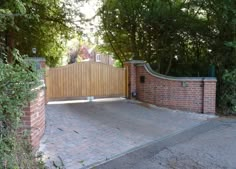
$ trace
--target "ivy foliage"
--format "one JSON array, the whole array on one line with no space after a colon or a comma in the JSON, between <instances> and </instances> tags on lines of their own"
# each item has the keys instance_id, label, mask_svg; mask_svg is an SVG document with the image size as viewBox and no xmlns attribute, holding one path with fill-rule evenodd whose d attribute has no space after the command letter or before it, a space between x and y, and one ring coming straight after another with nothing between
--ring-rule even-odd
<instances>
[{"instance_id":1,"label":"ivy foliage","mask_svg":"<svg viewBox=\"0 0 236 169\"><path fill-rule=\"evenodd\" d=\"M21 126L21 118L23 114L23 109L28 103L30 101L35 98L37 90L31 90L40 85L40 73L36 71L36 66L28 59L24 56L20 55L18 50L14 50L13 54L15 62L11 64L6 63L6 61L0 59L0 155L0 168L9 169L31 169L38 168L38 163L36 162L34 157L31 153L30 147L27 140L23 139L23 135L19 135L19 129Z\"/></svg>"}]
</instances>

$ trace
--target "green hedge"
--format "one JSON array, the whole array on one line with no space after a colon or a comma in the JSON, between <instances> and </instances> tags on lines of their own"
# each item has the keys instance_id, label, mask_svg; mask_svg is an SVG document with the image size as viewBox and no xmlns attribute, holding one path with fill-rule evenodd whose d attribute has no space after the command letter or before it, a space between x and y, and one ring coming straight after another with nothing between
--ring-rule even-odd
<instances>
[{"instance_id":1,"label":"green hedge","mask_svg":"<svg viewBox=\"0 0 236 169\"><path fill-rule=\"evenodd\" d=\"M232 114L236 115L236 69L235 69L231 71L226 71L223 76L223 81L222 90L220 98L220 102L219 104L222 109L222 113L226 115L230 115Z\"/></svg>"},{"instance_id":2,"label":"green hedge","mask_svg":"<svg viewBox=\"0 0 236 169\"><path fill-rule=\"evenodd\" d=\"M6 59L0 59L0 168L7 169L29 169L40 168L40 163L35 160L35 156L31 153L31 148L28 142L23 138L24 136L18 134L18 130L20 126L21 118L23 114L23 107L31 100L37 95L32 89L40 84L39 77L40 74L35 70L35 66L25 57L27 56L21 56L17 50L14 50L13 53L14 59L14 63L10 64L6 63Z\"/></svg>"}]
</instances>

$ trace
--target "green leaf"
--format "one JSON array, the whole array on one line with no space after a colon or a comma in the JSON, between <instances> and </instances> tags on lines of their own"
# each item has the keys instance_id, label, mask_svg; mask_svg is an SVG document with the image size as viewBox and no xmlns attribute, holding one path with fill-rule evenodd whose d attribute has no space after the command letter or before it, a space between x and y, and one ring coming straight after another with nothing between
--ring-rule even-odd
<instances>
[{"instance_id":1,"label":"green leaf","mask_svg":"<svg viewBox=\"0 0 236 169\"><path fill-rule=\"evenodd\" d=\"M16 7L20 13L21 14L26 14L26 9L23 3L19 0L15 0L15 3Z\"/></svg>"}]
</instances>

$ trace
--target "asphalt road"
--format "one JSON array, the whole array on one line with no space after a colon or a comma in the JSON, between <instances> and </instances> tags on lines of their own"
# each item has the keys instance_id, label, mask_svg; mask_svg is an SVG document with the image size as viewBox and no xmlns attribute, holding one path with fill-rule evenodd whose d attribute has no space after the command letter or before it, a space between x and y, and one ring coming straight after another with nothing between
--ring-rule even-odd
<instances>
[{"instance_id":1,"label":"asphalt road","mask_svg":"<svg viewBox=\"0 0 236 169\"><path fill-rule=\"evenodd\" d=\"M211 120L201 125L185 131L175 135L166 137L159 140L151 143L144 147L102 164L98 166L92 168L101 169L236 169L236 119L219 118L217 119Z\"/></svg>"}]
</instances>

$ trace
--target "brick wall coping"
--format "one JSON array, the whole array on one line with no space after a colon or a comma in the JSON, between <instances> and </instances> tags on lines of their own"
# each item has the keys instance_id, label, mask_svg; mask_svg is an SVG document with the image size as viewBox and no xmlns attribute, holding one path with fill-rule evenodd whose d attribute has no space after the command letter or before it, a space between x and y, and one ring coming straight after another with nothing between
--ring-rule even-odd
<instances>
[{"instance_id":1,"label":"brick wall coping","mask_svg":"<svg viewBox=\"0 0 236 169\"><path fill-rule=\"evenodd\" d=\"M161 79L169 80L174 81L210 81L215 82L218 80L214 77L178 77L168 76L161 74L158 73L153 70L149 64L143 61L140 61L140 63L138 63L135 61L133 62L127 62L129 63L133 63L137 65L135 66L144 66L146 71L150 73L151 75Z\"/></svg>"},{"instance_id":2,"label":"brick wall coping","mask_svg":"<svg viewBox=\"0 0 236 169\"><path fill-rule=\"evenodd\" d=\"M38 86L32 89L32 91L40 90L46 87L45 82L44 84L44 80L41 80L42 83Z\"/></svg>"},{"instance_id":3,"label":"brick wall coping","mask_svg":"<svg viewBox=\"0 0 236 169\"><path fill-rule=\"evenodd\" d=\"M123 62L126 63L139 64L144 64L148 62L141 60L131 60L129 61Z\"/></svg>"},{"instance_id":4,"label":"brick wall coping","mask_svg":"<svg viewBox=\"0 0 236 169\"><path fill-rule=\"evenodd\" d=\"M42 57L29 57L30 60L39 61L46 61L46 59Z\"/></svg>"}]
</instances>

